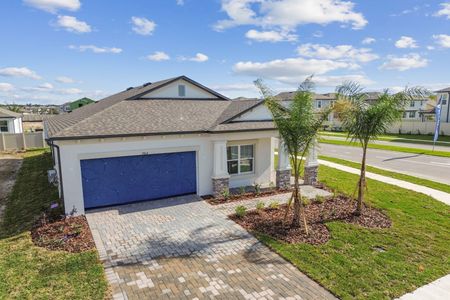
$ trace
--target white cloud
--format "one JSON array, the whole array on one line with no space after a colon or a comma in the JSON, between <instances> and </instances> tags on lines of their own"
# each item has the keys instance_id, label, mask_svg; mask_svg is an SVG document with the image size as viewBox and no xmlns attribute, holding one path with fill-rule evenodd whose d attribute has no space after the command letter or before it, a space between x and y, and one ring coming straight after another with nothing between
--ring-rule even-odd
<instances>
[{"instance_id":1,"label":"white cloud","mask_svg":"<svg viewBox=\"0 0 450 300\"><path fill-rule=\"evenodd\" d=\"M231 27L242 25L254 25L264 27L278 27L292 30L299 25L311 23L325 25L333 22L337 22L351 25L353 29L361 29L368 23L362 14L354 11L354 3L349 1L335 0L231 0L222 0L222 10L228 15L228 19L218 21L215 25L215 30L224 30Z\"/></svg>"},{"instance_id":2,"label":"white cloud","mask_svg":"<svg viewBox=\"0 0 450 300\"><path fill-rule=\"evenodd\" d=\"M42 78L36 73L36 72L25 67L9 67L1 69L0 70L0 76L15 77L25 77L37 80Z\"/></svg>"},{"instance_id":3,"label":"white cloud","mask_svg":"<svg viewBox=\"0 0 450 300\"><path fill-rule=\"evenodd\" d=\"M247 38L258 42L273 42L292 41L296 41L298 37L296 36L298 35L291 34L288 32L270 30L272 31L259 31L252 29L247 32L246 35Z\"/></svg>"},{"instance_id":4,"label":"white cloud","mask_svg":"<svg viewBox=\"0 0 450 300\"><path fill-rule=\"evenodd\" d=\"M12 84L8 83L4 83L0 82L0 91L3 92L8 92L14 90L14 86Z\"/></svg>"},{"instance_id":5,"label":"white cloud","mask_svg":"<svg viewBox=\"0 0 450 300\"><path fill-rule=\"evenodd\" d=\"M63 10L76 11L80 8L81 4L79 0L24 0L24 3L28 5L51 13L55 13L59 10Z\"/></svg>"},{"instance_id":6,"label":"white cloud","mask_svg":"<svg viewBox=\"0 0 450 300\"><path fill-rule=\"evenodd\" d=\"M442 34L438 34L440 35L433 35L433 38L438 45L445 48L450 48L450 35Z\"/></svg>"},{"instance_id":7,"label":"white cloud","mask_svg":"<svg viewBox=\"0 0 450 300\"><path fill-rule=\"evenodd\" d=\"M405 71L410 69L427 67L428 63L428 59L422 58L419 54L415 53L409 53L411 54L404 55L400 57L396 56L389 56L387 61L381 65L380 69L392 70Z\"/></svg>"},{"instance_id":8,"label":"white cloud","mask_svg":"<svg viewBox=\"0 0 450 300\"><path fill-rule=\"evenodd\" d=\"M133 23L132 30L138 34L143 35L151 35L155 29L156 25L156 23L143 17L137 17L133 16L131 19L132 25Z\"/></svg>"},{"instance_id":9,"label":"white cloud","mask_svg":"<svg viewBox=\"0 0 450 300\"><path fill-rule=\"evenodd\" d=\"M179 57L180 60L185 61L202 62L206 62L209 58L208 56L202 53L198 53L193 57L185 57L183 56Z\"/></svg>"},{"instance_id":10,"label":"white cloud","mask_svg":"<svg viewBox=\"0 0 450 300\"><path fill-rule=\"evenodd\" d=\"M442 16L448 18L446 19L450 19L450 2L445 2L447 3L442 3L440 4L442 8L434 15L438 16Z\"/></svg>"},{"instance_id":11,"label":"white cloud","mask_svg":"<svg viewBox=\"0 0 450 300\"><path fill-rule=\"evenodd\" d=\"M364 75L356 74L351 74L353 75L329 76L317 76L313 77L313 81L316 85L320 86L331 87L335 87L347 81L357 82L358 83L365 86L375 84L375 82Z\"/></svg>"},{"instance_id":12,"label":"white cloud","mask_svg":"<svg viewBox=\"0 0 450 300\"><path fill-rule=\"evenodd\" d=\"M255 85L251 83L237 83L233 84L223 84L215 85L211 86L212 89L218 91L222 92L239 91L257 91L257 89Z\"/></svg>"},{"instance_id":13,"label":"white cloud","mask_svg":"<svg viewBox=\"0 0 450 300\"><path fill-rule=\"evenodd\" d=\"M74 83L75 81L75 80L69 77L65 76L60 76L55 79L57 82L64 83Z\"/></svg>"},{"instance_id":14,"label":"white cloud","mask_svg":"<svg viewBox=\"0 0 450 300\"><path fill-rule=\"evenodd\" d=\"M418 48L418 46L416 40L411 37L405 36L401 36L401 38L395 42L395 46L398 48Z\"/></svg>"},{"instance_id":15,"label":"white cloud","mask_svg":"<svg viewBox=\"0 0 450 300\"><path fill-rule=\"evenodd\" d=\"M54 93L64 95L69 95L80 94L84 92L80 89L76 88L67 88L65 89L59 89L54 91Z\"/></svg>"},{"instance_id":16,"label":"white cloud","mask_svg":"<svg viewBox=\"0 0 450 300\"><path fill-rule=\"evenodd\" d=\"M160 51L157 51L152 54L147 56L146 59L153 61L160 61L169 60L170 58L170 56L164 52Z\"/></svg>"},{"instance_id":17,"label":"white cloud","mask_svg":"<svg viewBox=\"0 0 450 300\"><path fill-rule=\"evenodd\" d=\"M176 0L176 4L180 6L183 6L184 4L184 0Z\"/></svg>"},{"instance_id":18,"label":"white cloud","mask_svg":"<svg viewBox=\"0 0 450 300\"><path fill-rule=\"evenodd\" d=\"M45 83L43 83L38 86L38 88L45 90L50 90L54 88L52 84L47 82Z\"/></svg>"},{"instance_id":19,"label":"white cloud","mask_svg":"<svg viewBox=\"0 0 450 300\"><path fill-rule=\"evenodd\" d=\"M367 45L368 45L372 44L376 42L376 39L371 37L366 37L366 38L362 40L362 44Z\"/></svg>"},{"instance_id":20,"label":"white cloud","mask_svg":"<svg viewBox=\"0 0 450 300\"><path fill-rule=\"evenodd\" d=\"M120 54L123 50L121 48L111 47L100 47L93 45L81 45L79 46L71 45L70 44L69 49L78 50L78 51L83 52L90 51L97 54L106 53Z\"/></svg>"},{"instance_id":21,"label":"white cloud","mask_svg":"<svg viewBox=\"0 0 450 300\"><path fill-rule=\"evenodd\" d=\"M364 63L372 61L379 58L371 49L365 48L355 48L350 45L343 45L333 46L322 44L312 44L311 43L300 45L297 49L298 54L302 56L314 58L336 60L355 61Z\"/></svg>"},{"instance_id":22,"label":"white cloud","mask_svg":"<svg viewBox=\"0 0 450 300\"><path fill-rule=\"evenodd\" d=\"M92 31L90 25L83 21L79 21L76 17L70 16L58 16L58 17L57 21L55 25L58 27L60 27L69 32L80 33L87 33Z\"/></svg>"},{"instance_id":23,"label":"white cloud","mask_svg":"<svg viewBox=\"0 0 450 300\"><path fill-rule=\"evenodd\" d=\"M305 79L305 77L312 74L321 75L339 69L357 69L358 66L350 62L328 60L310 59L301 58L301 57L299 58L294 58L280 59L264 62L255 62L249 61L236 63L233 67L233 71L237 74L248 75L256 78L260 77L277 80L286 83L298 83Z\"/></svg>"}]
</instances>

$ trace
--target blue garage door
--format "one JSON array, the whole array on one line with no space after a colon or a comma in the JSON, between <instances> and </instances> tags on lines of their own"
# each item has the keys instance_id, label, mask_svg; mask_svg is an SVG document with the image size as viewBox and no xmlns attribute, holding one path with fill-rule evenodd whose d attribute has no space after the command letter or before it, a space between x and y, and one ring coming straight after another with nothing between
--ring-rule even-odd
<instances>
[{"instance_id":1,"label":"blue garage door","mask_svg":"<svg viewBox=\"0 0 450 300\"><path fill-rule=\"evenodd\" d=\"M196 157L195 152L179 152L160 154L119 157L95 159L81 160L81 166L83 193L85 208L89 208L122 204L139 201L157 199L173 196L196 193Z\"/></svg>"}]
</instances>

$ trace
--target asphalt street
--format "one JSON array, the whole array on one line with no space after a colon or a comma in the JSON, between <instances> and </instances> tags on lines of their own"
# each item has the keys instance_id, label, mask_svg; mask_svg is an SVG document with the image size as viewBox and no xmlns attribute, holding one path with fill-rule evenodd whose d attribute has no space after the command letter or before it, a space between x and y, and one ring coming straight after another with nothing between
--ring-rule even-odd
<instances>
[{"instance_id":1,"label":"asphalt street","mask_svg":"<svg viewBox=\"0 0 450 300\"><path fill-rule=\"evenodd\" d=\"M431 156L418 154L414 154L374 149L368 149L367 164L376 167L414 176L448 184L450 184L450 158ZM334 157L352 161L360 163L362 156L362 149L358 147L344 146L325 144L319 144L319 153L322 155Z\"/></svg>"}]
</instances>

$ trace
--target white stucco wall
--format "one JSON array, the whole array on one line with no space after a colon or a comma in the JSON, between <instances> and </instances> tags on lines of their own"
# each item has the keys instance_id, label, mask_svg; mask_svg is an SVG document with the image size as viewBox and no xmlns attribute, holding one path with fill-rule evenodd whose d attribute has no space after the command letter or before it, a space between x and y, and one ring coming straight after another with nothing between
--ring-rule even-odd
<instances>
[{"instance_id":1,"label":"white stucco wall","mask_svg":"<svg viewBox=\"0 0 450 300\"><path fill-rule=\"evenodd\" d=\"M271 137L278 134L274 131L265 131L267 132L240 133L208 135L159 136L87 140L69 141L59 141L55 142L60 146L61 160L61 168L63 183L65 207L66 213L70 213L75 206L77 214L84 214L84 210L80 160L84 159L161 153L187 151L197 151L197 194L202 195L212 194L212 178L214 153L213 148L213 140L226 140L235 143L239 140L252 141L255 145L255 171L252 175L230 176L230 187L236 187L242 185L250 185L255 182L265 185L275 181L274 175L273 156Z\"/></svg>"},{"instance_id":2,"label":"white stucco wall","mask_svg":"<svg viewBox=\"0 0 450 300\"><path fill-rule=\"evenodd\" d=\"M217 98L218 97L184 80L180 79L166 86L162 87L143 96L142 98L179 98L178 93L178 85L185 85L185 96L180 98Z\"/></svg>"}]
</instances>

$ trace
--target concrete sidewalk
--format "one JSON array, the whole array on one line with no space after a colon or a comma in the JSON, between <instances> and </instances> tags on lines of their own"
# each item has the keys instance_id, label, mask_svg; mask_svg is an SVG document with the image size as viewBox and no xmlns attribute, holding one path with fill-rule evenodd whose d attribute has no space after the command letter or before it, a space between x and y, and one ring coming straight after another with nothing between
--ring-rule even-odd
<instances>
[{"instance_id":1,"label":"concrete sidewalk","mask_svg":"<svg viewBox=\"0 0 450 300\"><path fill-rule=\"evenodd\" d=\"M437 300L445 300L450 299L450 274L443 277L431 283L421 287L414 291L404 295L397 299L399 300L420 300L424 299Z\"/></svg>"},{"instance_id":2,"label":"concrete sidewalk","mask_svg":"<svg viewBox=\"0 0 450 300\"><path fill-rule=\"evenodd\" d=\"M380 181L389 184L397 186L424 194L430 196L435 199L448 205L450 205L450 194L437 190L423 186L385 176L369 172L366 172L366 177L372 179ZM360 170L335 163L323 160L318 160L320 164L337 169L350 173L358 175L360 174Z\"/></svg>"}]
</instances>

